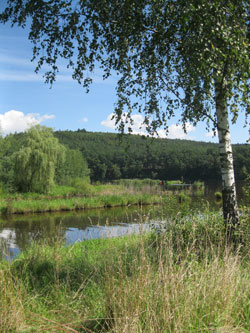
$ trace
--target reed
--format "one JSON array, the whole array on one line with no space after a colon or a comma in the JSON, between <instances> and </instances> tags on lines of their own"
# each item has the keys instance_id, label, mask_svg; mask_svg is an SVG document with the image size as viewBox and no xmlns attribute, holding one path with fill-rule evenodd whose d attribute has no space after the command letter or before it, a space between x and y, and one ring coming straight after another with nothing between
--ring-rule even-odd
<instances>
[{"instance_id":1,"label":"reed","mask_svg":"<svg viewBox=\"0 0 250 333\"><path fill-rule=\"evenodd\" d=\"M1 194L0 199L0 214L16 214L63 211L79 210L93 208L113 207L133 205L144 205L160 203L167 203L172 200L174 194L164 190L164 186L160 186L160 181L148 179L141 180L137 179L133 180L126 179L113 182L115 184L95 185L89 185L76 187L68 186L55 186L50 193L46 195L37 193L23 193ZM191 201L185 191L185 201ZM179 201L184 201L182 197ZM179 192L176 193L178 198Z\"/></svg>"},{"instance_id":2,"label":"reed","mask_svg":"<svg viewBox=\"0 0 250 333\"><path fill-rule=\"evenodd\" d=\"M48 197L38 198L31 199L29 196L28 200L24 197L14 200L4 200L0 201L0 212L3 214L17 214L32 213L64 211L79 210L87 209L124 206L133 205L144 205L161 203L163 201L166 203L172 200L168 196L163 197L159 195L155 195L144 193L131 194L129 193L124 193L122 194L100 194L96 196L84 197L79 196L66 198Z\"/></svg>"},{"instance_id":3,"label":"reed","mask_svg":"<svg viewBox=\"0 0 250 333\"><path fill-rule=\"evenodd\" d=\"M248 332L250 328L250 303L249 212L242 211L242 231L245 236L241 247L234 249L226 242L222 215L208 212L202 216L182 217L178 215L151 233L111 239L92 240L65 247L59 242L52 246L45 244L35 244L11 263L0 263L0 305L4 304L4 311L0 311L0 332L35 332L39 331L60 332L171 332Z\"/></svg>"}]
</instances>

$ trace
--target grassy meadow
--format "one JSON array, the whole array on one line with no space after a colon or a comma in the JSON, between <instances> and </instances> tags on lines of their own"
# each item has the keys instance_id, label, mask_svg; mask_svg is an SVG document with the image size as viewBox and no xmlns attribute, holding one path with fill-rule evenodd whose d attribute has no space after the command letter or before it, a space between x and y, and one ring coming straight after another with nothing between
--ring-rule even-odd
<instances>
[{"instance_id":1,"label":"grassy meadow","mask_svg":"<svg viewBox=\"0 0 250 333\"><path fill-rule=\"evenodd\" d=\"M51 246L44 244L35 244L10 263L4 261L0 265L0 332L7 332L158 332L250 332L250 227L250 211L246 208L242 211L241 224L242 245L234 247L227 243L224 224L220 213L207 212L202 215L181 217L177 215L151 233L117 238L86 241L65 248L61 243Z\"/></svg>"}]
</instances>

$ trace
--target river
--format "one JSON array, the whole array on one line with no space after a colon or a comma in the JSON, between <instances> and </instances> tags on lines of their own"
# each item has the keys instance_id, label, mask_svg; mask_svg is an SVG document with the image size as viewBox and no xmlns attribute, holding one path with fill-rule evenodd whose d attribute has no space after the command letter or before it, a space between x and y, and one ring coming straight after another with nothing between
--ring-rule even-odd
<instances>
[{"instance_id":1,"label":"river","mask_svg":"<svg viewBox=\"0 0 250 333\"><path fill-rule=\"evenodd\" d=\"M176 214L176 211L185 209L187 213L192 209L200 210L204 207L208 205L213 209L221 209L221 204L215 202L214 195L215 191L220 191L220 186L215 183L211 183L205 187L204 196L194 196L192 199L191 208L182 204L174 207L169 207L151 206L139 207L135 206L123 208L95 209L83 211L39 214L13 215L0 218L0 258L12 259L33 242L46 242L51 243L60 241L67 245L80 241L91 239L107 237L112 237L134 233L150 229L151 223L156 223L171 217L171 214ZM239 203L244 204L244 197L240 185L237 189Z\"/></svg>"}]
</instances>

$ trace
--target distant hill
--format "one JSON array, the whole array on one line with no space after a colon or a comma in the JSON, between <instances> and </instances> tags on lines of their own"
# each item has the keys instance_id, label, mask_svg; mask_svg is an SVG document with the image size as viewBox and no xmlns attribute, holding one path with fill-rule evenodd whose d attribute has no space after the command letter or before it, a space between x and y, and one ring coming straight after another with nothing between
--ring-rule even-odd
<instances>
[{"instance_id":1,"label":"distant hill","mask_svg":"<svg viewBox=\"0 0 250 333\"><path fill-rule=\"evenodd\" d=\"M80 150L87 161L91 172L91 181L108 181L121 178L149 178L166 180L183 179L186 181L220 179L219 154L218 144L175 139L154 139L143 137L139 135L125 135L121 138L118 134L111 133L91 132L84 130L79 130L75 131L57 131L54 133L61 143L66 144L69 148ZM250 173L250 144L233 145L236 179L243 179L246 173Z\"/></svg>"}]
</instances>

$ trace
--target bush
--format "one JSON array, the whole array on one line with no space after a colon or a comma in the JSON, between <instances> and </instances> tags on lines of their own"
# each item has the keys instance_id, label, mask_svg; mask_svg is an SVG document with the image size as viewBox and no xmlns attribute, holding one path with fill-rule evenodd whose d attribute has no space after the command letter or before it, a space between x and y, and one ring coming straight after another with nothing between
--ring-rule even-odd
<instances>
[{"instance_id":1,"label":"bush","mask_svg":"<svg viewBox=\"0 0 250 333\"><path fill-rule=\"evenodd\" d=\"M75 178L70 180L69 185L73 187L82 194L86 195L90 195L92 192L92 188L89 182L89 179L87 178Z\"/></svg>"}]
</instances>

